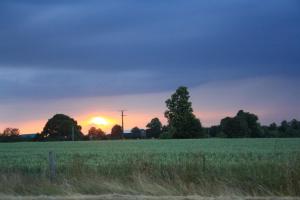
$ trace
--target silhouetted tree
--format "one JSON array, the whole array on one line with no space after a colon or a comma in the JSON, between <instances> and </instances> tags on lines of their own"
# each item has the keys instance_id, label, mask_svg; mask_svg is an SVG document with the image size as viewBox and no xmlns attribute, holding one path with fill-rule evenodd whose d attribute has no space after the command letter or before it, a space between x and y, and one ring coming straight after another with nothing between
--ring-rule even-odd
<instances>
[{"instance_id":1,"label":"silhouetted tree","mask_svg":"<svg viewBox=\"0 0 300 200\"><path fill-rule=\"evenodd\" d=\"M20 132L19 129L15 128L5 128L3 132L4 133L0 133L0 141L3 142L13 142L20 141L21 138L18 136L20 136Z\"/></svg>"},{"instance_id":2,"label":"silhouetted tree","mask_svg":"<svg viewBox=\"0 0 300 200\"><path fill-rule=\"evenodd\" d=\"M274 131L278 129L277 124L273 122L273 124L272 122L269 126L269 130Z\"/></svg>"},{"instance_id":3,"label":"silhouetted tree","mask_svg":"<svg viewBox=\"0 0 300 200\"><path fill-rule=\"evenodd\" d=\"M158 118L153 118L146 126L147 128L146 133L148 138L159 138L159 137L162 132L162 124Z\"/></svg>"},{"instance_id":4,"label":"silhouetted tree","mask_svg":"<svg viewBox=\"0 0 300 200\"><path fill-rule=\"evenodd\" d=\"M91 127L88 132L88 137L90 140L105 139L105 135L106 137L104 130L103 132L101 128L99 128Z\"/></svg>"},{"instance_id":5,"label":"silhouetted tree","mask_svg":"<svg viewBox=\"0 0 300 200\"><path fill-rule=\"evenodd\" d=\"M243 110L240 110L234 118L227 117L221 120L221 130L226 136L231 138L238 137L261 137L262 135L262 131L259 123L258 122L258 117L255 115L248 112L244 112Z\"/></svg>"},{"instance_id":6,"label":"silhouetted tree","mask_svg":"<svg viewBox=\"0 0 300 200\"><path fill-rule=\"evenodd\" d=\"M295 119L294 119L289 122L285 121L282 122L278 129L279 131L280 137L300 137L300 122Z\"/></svg>"},{"instance_id":7,"label":"silhouetted tree","mask_svg":"<svg viewBox=\"0 0 300 200\"><path fill-rule=\"evenodd\" d=\"M162 128L162 132L167 132L169 128L169 126L167 125L163 125Z\"/></svg>"},{"instance_id":8,"label":"silhouetted tree","mask_svg":"<svg viewBox=\"0 0 300 200\"><path fill-rule=\"evenodd\" d=\"M139 127L135 127L131 129L131 133L136 134L141 134L141 129L137 128Z\"/></svg>"},{"instance_id":9,"label":"silhouetted tree","mask_svg":"<svg viewBox=\"0 0 300 200\"><path fill-rule=\"evenodd\" d=\"M283 122L282 120L280 127L278 128L281 133L285 133L289 127L289 125L287 121L285 119Z\"/></svg>"},{"instance_id":10,"label":"silhouetted tree","mask_svg":"<svg viewBox=\"0 0 300 200\"><path fill-rule=\"evenodd\" d=\"M221 127L219 126L211 126L213 127L209 128L208 133L209 137L216 137L220 136L221 131Z\"/></svg>"},{"instance_id":11,"label":"silhouetted tree","mask_svg":"<svg viewBox=\"0 0 300 200\"><path fill-rule=\"evenodd\" d=\"M165 113L165 117L168 119L169 129L169 134L172 134L173 138L195 138L203 136L202 131L202 126L199 119L197 119L193 113L192 104L189 100L190 97L188 92L187 87L179 87L176 91L171 97L171 98L166 101L166 105L168 109Z\"/></svg>"},{"instance_id":12,"label":"silhouetted tree","mask_svg":"<svg viewBox=\"0 0 300 200\"><path fill-rule=\"evenodd\" d=\"M245 131L246 131L244 127L238 123L240 122L235 118L227 117L221 120L221 130L226 136L231 138L234 137L241 137L245 136Z\"/></svg>"},{"instance_id":13,"label":"silhouetted tree","mask_svg":"<svg viewBox=\"0 0 300 200\"><path fill-rule=\"evenodd\" d=\"M290 123L291 128L296 130L300 130L300 121L298 121L295 119L293 119Z\"/></svg>"},{"instance_id":14,"label":"silhouetted tree","mask_svg":"<svg viewBox=\"0 0 300 200\"><path fill-rule=\"evenodd\" d=\"M175 131L171 130L173 128L171 128L167 125L163 125L162 128L162 132L159 137L161 139L171 139L173 138L173 134L174 133L171 133Z\"/></svg>"},{"instance_id":15,"label":"silhouetted tree","mask_svg":"<svg viewBox=\"0 0 300 200\"><path fill-rule=\"evenodd\" d=\"M280 135L277 124L273 122L274 123L272 123L268 126L262 126L263 132L262 138L263 137L270 137L268 138L272 137L270 138L276 137L280 137Z\"/></svg>"},{"instance_id":16,"label":"silhouetted tree","mask_svg":"<svg viewBox=\"0 0 300 200\"><path fill-rule=\"evenodd\" d=\"M2 134L2 136L7 137L16 137L20 135L20 133L19 129L15 128L5 128Z\"/></svg>"},{"instance_id":17,"label":"silhouetted tree","mask_svg":"<svg viewBox=\"0 0 300 200\"><path fill-rule=\"evenodd\" d=\"M258 120L257 116L253 114L240 111L236 116L232 118L228 117L224 118L221 122L221 129L217 135L217 137L222 137L223 134L227 137L264 137L268 138L277 137L300 137L300 122L295 119L289 121L283 120L279 127L276 123L272 123L268 126L262 126L257 122ZM213 126L209 129L213 130Z\"/></svg>"},{"instance_id":18,"label":"silhouetted tree","mask_svg":"<svg viewBox=\"0 0 300 200\"><path fill-rule=\"evenodd\" d=\"M111 137L115 139L118 139L122 137L122 127L119 125L114 125L112 128L111 133Z\"/></svg>"},{"instance_id":19,"label":"silhouetted tree","mask_svg":"<svg viewBox=\"0 0 300 200\"><path fill-rule=\"evenodd\" d=\"M40 139L45 140L72 140L72 131L74 131L74 136L75 140L79 140L82 139L83 135L81 131L81 126L79 126L75 120L66 115L62 114L56 114L50 119L49 119L44 128L40 136Z\"/></svg>"}]
</instances>

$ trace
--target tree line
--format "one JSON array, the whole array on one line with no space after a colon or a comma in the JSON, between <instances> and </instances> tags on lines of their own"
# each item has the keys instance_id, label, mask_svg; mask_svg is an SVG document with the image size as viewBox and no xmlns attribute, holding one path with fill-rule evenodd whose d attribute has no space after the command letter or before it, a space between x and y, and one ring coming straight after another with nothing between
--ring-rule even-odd
<instances>
[{"instance_id":1,"label":"tree line","mask_svg":"<svg viewBox=\"0 0 300 200\"><path fill-rule=\"evenodd\" d=\"M204 138L214 137L229 138L253 138L276 137L300 137L300 122L295 119L288 121L283 121L278 126L275 122L267 126L262 126L259 122L257 115L241 110L233 117L227 117L221 120L219 125L206 128L202 127L200 120L194 115L189 93L187 87L179 87L171 97L165 101L167 109L164 114L167 120L167 125L163 125L158 118L153 118L146 126L146 130L136 127L132 128L131 133L123 133L121 126L116 124L111 128L111 133L107 134L100 128L92 127L89 130L87 135L82 134L82 127L72 118L63 114L57 114L47 121L47 122L41 133L37 134L32 138L21 137L19 129L13 128L7 128L0 135L0 141L26 141L30 140L37 141L57 141L80 140L128 139L143 139L148 138L171 139Z\"/></svg>"}]
</instances>

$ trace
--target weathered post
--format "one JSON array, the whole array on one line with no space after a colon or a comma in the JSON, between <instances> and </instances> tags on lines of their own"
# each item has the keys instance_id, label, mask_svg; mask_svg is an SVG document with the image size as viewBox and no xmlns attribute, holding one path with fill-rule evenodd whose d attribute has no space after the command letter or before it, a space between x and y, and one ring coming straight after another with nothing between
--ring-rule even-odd
<instances>
[{"instance_id":1,"label":"weathered post","mask_svg":"<svg viewBox=\"0 0 300 200\"><path fill-rule=\"evenodd\" d=\"M49 154L49 167L50 177L50 181L53 182L55 178L56 174L55 158L55 156L54 152L50 151Z\"/></svg>"},{"instance_id":2,"label":"weathered post","mask_svg":"<svg viewBox=\"0 0 300 200\"><path fill-rule=\"evenodd\" d=\"M206 165L205 167L206 163L205 155L203 153L202 158L203 169L202 169L204 173L205 171L205 169Z\"/></svg>"}]
</instances>

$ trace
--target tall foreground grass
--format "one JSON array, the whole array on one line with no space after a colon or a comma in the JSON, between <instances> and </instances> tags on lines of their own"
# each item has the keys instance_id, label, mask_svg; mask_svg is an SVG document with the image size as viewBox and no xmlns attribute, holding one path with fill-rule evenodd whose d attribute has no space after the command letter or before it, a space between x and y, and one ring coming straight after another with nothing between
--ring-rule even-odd
<instances>
[{"instance_id":1,"label":"tall foreground grass","mask_svg":"<svg viewBox=\"0 0 300 200\"><path fill-rule=\"evenodd\" d=\"M269 195L300 196L300 139L199 139L197 140L154 140L79 142L60 142L0 144L0 193L9 194L68 194L72 193L91 194L117 193L128 194L174 195L197 194L208 196L213 195ZM57 175L53 182L49 181L48 151L54 151L56 155Z\"/></svg>"}]
</instances>

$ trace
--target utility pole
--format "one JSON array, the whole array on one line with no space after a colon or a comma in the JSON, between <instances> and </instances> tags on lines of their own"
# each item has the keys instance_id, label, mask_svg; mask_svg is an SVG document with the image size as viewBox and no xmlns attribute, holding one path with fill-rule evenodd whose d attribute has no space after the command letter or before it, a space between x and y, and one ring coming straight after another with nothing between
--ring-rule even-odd
<instances>
[{"instance_id":1,"label":"utility pole","mask_svg":"<svg viewBox=\"0 0 300 200\"><path fill-rule=\"evenodd\" d=\"M122 134L124 134L124 116L127 116L123 114L125 113L124 112L127 110L121 110L121 116L122 130Z\"/></svg>"}]
</instances>

